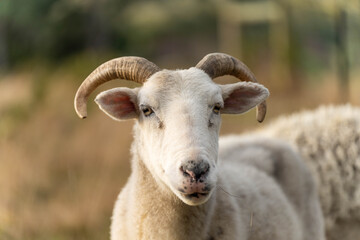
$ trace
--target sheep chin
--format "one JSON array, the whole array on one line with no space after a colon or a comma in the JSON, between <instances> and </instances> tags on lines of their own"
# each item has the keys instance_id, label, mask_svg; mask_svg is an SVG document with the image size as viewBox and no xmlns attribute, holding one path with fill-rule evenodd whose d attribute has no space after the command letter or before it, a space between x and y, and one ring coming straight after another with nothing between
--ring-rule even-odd
<instances>
[{"instance_id":1,"label":"sheep chin","mask_svg":"<svg viewBox=\"0 0 360 240\"><path fill-rule=\"evenodd\" d=\"M190 206L198 206L204 204L209 200L212 195L213 191L210 191L206 193L198 193L198 192L190 194L185 194L177 191L175 193L180 200L184 203Z\"/></svg>"}]
</instances>

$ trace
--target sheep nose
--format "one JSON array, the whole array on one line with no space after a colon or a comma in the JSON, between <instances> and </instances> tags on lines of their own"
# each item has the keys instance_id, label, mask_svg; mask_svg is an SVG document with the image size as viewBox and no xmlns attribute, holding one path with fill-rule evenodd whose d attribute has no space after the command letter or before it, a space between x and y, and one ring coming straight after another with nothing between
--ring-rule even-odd
<instances>
[{"instance_id":1,"label":"sheep nose","mask_svg":"<svg viewBox=\"0 0 360 240\"><path fill-rule=\"evenodd\" d=\"M190 160L182 165L180 168L180 169L185 177L189 177L193 180L197 181L206 174L209 170L210 166L208 162L204 160L197 161L193 160Z\"/></svg>"}]
</instances>

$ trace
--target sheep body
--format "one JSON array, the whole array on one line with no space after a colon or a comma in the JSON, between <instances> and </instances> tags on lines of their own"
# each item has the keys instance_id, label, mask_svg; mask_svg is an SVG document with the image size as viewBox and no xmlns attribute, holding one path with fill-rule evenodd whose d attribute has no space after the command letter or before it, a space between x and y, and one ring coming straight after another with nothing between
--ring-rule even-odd
<instances>
[{"instance_id":1,"label":"sheep body","mask_svg":"<svg viewBox=\"0 0 360 240\"><path fill-rule=\"evenodd\" d=\"M294 208L302 224L303 239L324 239L324 225L320 205L318 201L317 188L315 181L311 173L296 150L284 141L274 138L268 138L254 134L239 136L228 136L220 139L220 143L219 158L231 160L235 166L235 162L240 163L242 168L245 164L251 166L265 173L273 179L281 188Z\"/></svg>"},{"instance_id":2,"label":"sheep body","mask_svg":"<svg viewBox=\"0 0 360 240\"><path fill-rule=\"evenodd\" d=\"M329 239L357 239L360 234L360 185L358 184L360 181L360 108L349 105L341 106L323 106L314 111L306 111L286 117L282 117L260 131L262 135L281 138L292 144L302 155L313 174L319 187L319 193L322 210L324 214L327 234Z\"/></svg>"},{"instance_id":3,"label":"sheep body","mask_svg":"<svg viewBox=\"0 0 360 240\"><path fill-rule=\"evenodd\" d=\"M220 138L219 145L219 172L218 187L209 201L202 205L196 206L190 206L185 204L173 195L167 188L153 178L141 159L138 152L142 148L137 141L133 142L132 152L133 156L132 162L133 170L128 182L120 194L114 208L111 235L113 240L125 239L256 239L302 239L307 240L324 239L322 215L317 196L317 191L315 183L309 171L299 156L289 145L279 140L246 136L228 136ZM138 131L135 124L134 130L136 137Z\"/></svg>"},{"instance_id":4,"label":"sheep body","mask_svg":"<svg viewBox=\"0 0 360 240\"><path fill-rule=\"evenodd\" d=\"M265 139L261 141L238 137L231 138L220 139L220 164L218 187L207 203L197 206L190 206L185 204L176 197L160 183L155 180L139 158L139 147L137 141L133 143L132 152L134 157L132 161L133 171L127 184L120 194L114 208L111 232L112 240L125 239L257 239L308 239L323 239L321 215L316 196L316 189L309 172L294 151L284 143ZM269 145L272 153L275 149L280 152L279 161L269 162L273 158L268 150ZM287 176L280 172L275 179L275 171L281 168L291 171ZM250 163L256 152L259 152L256 164ZM241 154L243 147L252 153L248 152ZM301 213L307 209L311 216ZM291 182L295 177L295 181Z\"/></svg>"}]
</instances>

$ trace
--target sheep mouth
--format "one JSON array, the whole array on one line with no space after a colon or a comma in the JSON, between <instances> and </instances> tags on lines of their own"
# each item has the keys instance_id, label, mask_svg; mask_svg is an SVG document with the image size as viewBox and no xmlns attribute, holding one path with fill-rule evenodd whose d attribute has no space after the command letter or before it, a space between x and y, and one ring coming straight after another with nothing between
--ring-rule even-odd
<instances>
[{"instance_id":1,"label":"sheep mouth","mask_svg":"<svg viewBox=\"0 0 360 240\"><path fill-rule=\"evenodd\" d=\"M186 186L178 187L174 192L184 203L188 205L195 206L202 204L208 201L213 191L213 188L211 184L209 184L205 186L203 185L195 187L189 189L189 186Z\"/></svg>"},{"instance_id":2,"label":"sheep mouth","mask_svg":"<svg viewBox=\"0 0 360 240\"><path fill-rule=\"evenodd\" d=\"M178 194L178 195L183 202L188 205L192 206L196 206L204 203L207 202L211 195L212 191L211 190L209 191L199 191L187 193L182 193Z\"/></svg>"},{"instance_id":3,"label":"sheep mouth","mask_svg":"<svg viewBox=\"0 0 360 240\"><path fill-rule=\"evenodd\" d=\"M184 197L188 199L194 199L198 198L198 199L206 197L210 194L211 190L212 189L208 186L204 186L206 187L202 187L195 190L193 189L190 191L186 191L186 189L180 188L177 189L181 194Z\"/></svg>"},{"instance_id":4,"label":"sheep mouth","mask_svg":"<svg viewBox=\"0 0 360 240\"><path fill-rule=\"evenodd\" d=\"M205 197L209 195L209 192L194 192L196 193L188 194L184 194L184 195L187 199L198 198Z\"/></svg>"}]
</instances>

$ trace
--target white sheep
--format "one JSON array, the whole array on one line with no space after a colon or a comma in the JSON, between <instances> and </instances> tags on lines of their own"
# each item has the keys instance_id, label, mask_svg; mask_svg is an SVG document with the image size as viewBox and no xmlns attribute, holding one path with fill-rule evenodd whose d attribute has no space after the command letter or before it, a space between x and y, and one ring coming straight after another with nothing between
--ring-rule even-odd
<instances>
[{"instance_id":1,"label":"white sheep","mask_svg":"<svg viewBox=\"0 0 360 240\"><path fill-rule=\"evenodd\" d=\"M323 106L314 111L306 111L286 117L282 117L275 121L264 129L260 131L260 134L272 137L277 137L291 143L302 155L316 179L318 185L320 200L325 219L326 230L328 239L347 239L351 240L360 239L360 108L349 105L341 106Z\"/></svg>"},{"instance_id":2,"label":"white sheep","mask_svg":"<svg viewBox=\"0 0 360 240\"><path fill-rule=\"evenodd\" d=\"M265 100L269 94L267 89L258 83L249 69L238 60L228 55L216 53L207 55L195 68L174 71L160 70L157 66L143 58L129 57L115 59L101 65L82 83L75 97L75 107L79 117L86 118L86 104L88 96L98 86L107 81L118 78L144 83L140 89L116 88L100 93L95 100L102 110L115 120L137 119L134 128L134 141L132 145L132 173L126 185L120 194L114 208L111 230L111 239L248 239L307 240L324 239L321 211L316 194L316 187L309 172L295 151L283 142L265 139L250 139L240 140L235 143L228 138L221 141L218 159L218 137L221 120L220 113L237 114L245 112L258 105L258 121L263 121L266 110ZM215 84L211 79L224 75L232 75L246 82L224 85ZM242 152L238 148L241 144L246 147ZM273 157L274 152L278 158Z\"/></svg>"}]
</instances>

